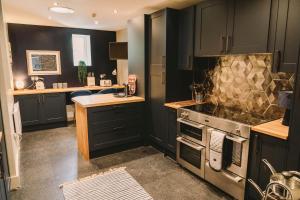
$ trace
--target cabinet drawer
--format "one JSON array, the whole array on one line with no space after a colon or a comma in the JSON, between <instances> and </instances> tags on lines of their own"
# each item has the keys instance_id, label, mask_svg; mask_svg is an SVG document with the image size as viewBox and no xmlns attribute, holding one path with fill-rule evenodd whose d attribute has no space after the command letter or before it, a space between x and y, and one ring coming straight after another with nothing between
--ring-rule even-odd
<instances>
[{"instance_id":1,"label":"cabinet drawer","mask_svg":"<svg viewBox=\"0 0 300 200\"><path fill-rule=\"evenodd\" d=\"M90 139L90 150L92 151L106 148L123 144L134 141L139 140L141 136L139 128L133 127L119 126L121 127L116 127L112 129L101 132L102 133L94 134Z\"/></svg>"},{"instance_id":2,"label":"cabinet drawer","mask_svg":"<svg viewBox=\"0 0 300 200\"><path fill-rule=\"evenodd\" d=\"M126 129L137 127L141 124L139 118L132 118L130 119L119 119L111 121L107 121L103 122L104 121L93 122L89 122L88 126L90 135L93 136L104 134L108 132L112 132L121 130Z\"/></svg>"},{"instance_id":3,"label":"cabinet drawer","mask_svg":"<svg viewBox=\"0 0 300 200\"><path fill-rule=\"evenodd\" d=\"M124 119L129 117L133 117L141 115L143 106L141 105L143 104L124 104L120 105L107 106L103 107L93 108L88 109L88 114L89 122L93 124L93 123L101 121L102 122L114 120L119 119Z\"/></svg>"}]
</instances>

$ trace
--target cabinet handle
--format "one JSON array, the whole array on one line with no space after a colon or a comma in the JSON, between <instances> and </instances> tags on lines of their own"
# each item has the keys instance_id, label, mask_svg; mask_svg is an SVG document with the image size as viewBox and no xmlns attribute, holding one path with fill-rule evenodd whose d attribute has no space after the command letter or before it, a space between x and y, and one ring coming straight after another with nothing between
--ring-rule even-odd
<instances>
[{"instance_id":1,"label":"cabinet handle","mask_svg":"<svg viewBox=\"0 0 300 200\"><path fill-rule=\"evenodd\" d=\"M190 54L188 57L188 67L191 68L192 68L192 62L193 64L192 60L193 58Z\"/></svg>"},{"instance_id":2,"label":"cabinet handle","mask_svg":"<svg viewBox=\"0 0 300 200\"><path fill-rule=\"evenodd\" d=\"M258 148L258 136L256 133L254 136L254 146L255 154L257 155L259 153Z\"/></svg>"},{"instance_id":3,"label":"cabinet handle","mask_svg":"<svg viewBox=\"0 0 300 200\"><path fill-rule=\"evenodd\" d=\"M165 78L166 74L165 72L162 72L161 75L162 84L164 85L166 82L166 76Z\"/></svg>"},{"instance_id":4,"label":"cabinet handle","mask_svg":"<svg viewBox=\"0 0 300 200\"><path fill-rule=\"evenodd\" d=\"M117 127L113 128L113 131L123 130L125 127L123 126L119 126L121 127Z\"/></svg>"},{"instance_id":5,"label":"cabinet handle","mask_svg":"<svg viewBox=\"0 0 300 200\"><path fill-rule=\"evenodd\" d=\"M273 69L272 71L274 72L278 72L280 70L281 56L281 52L278 50L276 50L273 55L273 66L272 70Z\"/></svg>"},{"instance_id":6,"label":"cabinet handle","mask_svg":"<svg viewBox=\"0 0 300 200\"><path fill-rule=\"evenodd\" d=\"M122 106L117 105L112 107L114 108L112 109L118 109L122 108Z\"/></svg>"},{"instance_id":7,"label":"cabinet handle","mask_svg":"<svg viewBox=\"0 0 300 200\"><path fill-rule=\"evenodd\" d=\"M221 36L221 43L220 41L221 47L221 53L225 53L225 51L226 41L225 36Z\"/></svg>"},{"instance_id":8,"label":"cabinet handle","mask_svg":"<svg viewBox=\"0 0 300 200\"><path fill-rule=\"evenodd\" d=\"M45 95L42 95L43 99L43 103L45 103Z\"/></svg>"},{"instance_id":9,"label":"cabinet handle","mask_svg":"<svg viewBox=\"0 0 300 200\"><path fill-rule=\"evenodd\" d=\"M162 68L166 68L166 56L162 56Z\"/></svg>"},{"instance_id":10,"label":"cabinet handle","mask_svg":"<svg viewBox=\"0 0 300 200\"><path fill-rule=\"evenodd\" d=\"M227 36L226 39L226 50L225 50L227 54L230 50L231 44L231 36Z\"/></svg>"},{"instance_id":11,"label":"cabinet handle","mask_svg":"<svg viewBox=\"0 0 300 200\"><path fill-rule=\"evenodd\" d=\"M41 104L41 97L42 96L38 95L38 103Z\"/></svg>"}]
</instances>

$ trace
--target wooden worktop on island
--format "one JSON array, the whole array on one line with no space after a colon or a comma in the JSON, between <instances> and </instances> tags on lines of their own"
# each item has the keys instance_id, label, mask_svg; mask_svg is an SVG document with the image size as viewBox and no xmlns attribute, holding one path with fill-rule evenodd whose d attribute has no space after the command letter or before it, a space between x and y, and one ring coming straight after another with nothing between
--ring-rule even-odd
<instances>
[{"instance_id":1,"label":"wooden worktop on island","mask_svg":"<svg viewBox=\"0 0 300 200\"><path fill-rule=\"evenodd\" d=\"M59 88L55 88L39 89L41 90L35 89L29 89L15 90L13 93L14 96L21 95L38 94L55 93L71 92L83 90L92 90L90 91L97 90L101 90L105 89L114 88L118 89L120 88L124 88L124 86L116 85L114 85L110 87L98 86L91 86L77 87Z\"/></svg>"},{"instance_id":2,"label":"wooden worktop on island","mask_svg":"<svg viewBox=\"0 0 300 200\"><path fill-rule=\"evenodd\" d=\"M279 120L276 120L266 123L255 126L254 126L250 129L256 132L264 134L281 139L286 140L288 139L289 127L287 126L282 125L282 119L277 119Z\"/></svg>"},{"instance_id":3,"label":"wooden worktop on island","mask_svg":"<svg viewBox=\"0 0 300 200\"><path fill-rule=\"evenodd\" d=\"M144 102L145 100L144 98L136 96L126 97L116 97L112 94L104 94L100 95L96 95L84 96L76 97L72 99L73 102L80 105L81 107L85 107L86 108L91 107L106 106L120 104L132 103L139 102Z\"/></svg>"}]
</instances>

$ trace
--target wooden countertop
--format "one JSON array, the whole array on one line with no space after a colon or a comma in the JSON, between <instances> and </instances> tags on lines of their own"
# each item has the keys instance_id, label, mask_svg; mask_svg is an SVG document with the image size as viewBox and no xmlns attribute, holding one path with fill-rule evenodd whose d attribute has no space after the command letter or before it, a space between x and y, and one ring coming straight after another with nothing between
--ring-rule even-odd
<instances>
[{"instance_id":1,"label":"wooden countertop","mask_svg":"<svg viewBox=\"0 0 300 200\"><path fill-rule=\"evenodd\" d=\"M278 120L273 121L256 126L252 127L251 129L254 131L261 133L278 138L285 140L289 139L288 138L289 127L281 124L282 119L278 119Z\"/></svg>"},{"instance_id":2,"label":"wooden countertop","mask_svg":"<svg viewBox=\"0 0 300 200\"><path fill-rule=\"evenodd\" d=\"M82 90L101 90L111 88L122 88L125 86L116 85L114 85L110 87L96 86L90 86L78 87L60 88L50 88L41 90L31 89L15 90L13 93L13 95L17 96L18 95L38 94L53 93L71 92Z\"/></svg>"},{"instance_id":3,"label":"wooden countertop","mask_svg":"<svg viewBox=\"0 0 300 200\"><path fill-rule=\"evenodd\" d=\"M126 97L120 98L116 97L115 98L113 94L101 94L103 95L99 95L81 96L72 98L72 101L81 106L86 108L89 107L107 106L110 105L122 104L138 102L144 102L145 100L144 98L135 96L130 97Z\"/></svg>"},{"instance_id":4,"label":"wooden countertop","mask_svg":"<svg viewBox=\"0 0 300 200\"><path fill-rule=\"evenodd\" d=\"M167 103L164 104L164 106L171 108L177 109L182 107L196 105L197 103L193 100L185 100L187 101L182 101Z\"/></svg>"}]
</instances>

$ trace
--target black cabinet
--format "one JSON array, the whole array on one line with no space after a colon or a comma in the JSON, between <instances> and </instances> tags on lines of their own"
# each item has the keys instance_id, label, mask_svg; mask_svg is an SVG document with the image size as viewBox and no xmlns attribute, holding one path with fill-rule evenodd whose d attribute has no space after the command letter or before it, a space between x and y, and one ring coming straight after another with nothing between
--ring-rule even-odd
<instances>
[{"instance_id":1,"label":"black cabinet","mask_svg":"<svg viewBox=\"0 0 300 200\"><path fill-rule=\"evenodd\" d=\"M271 165L278 171L283 171L287 169L286 163L287 163L288 148L288 144L286 140L279 139L259 133L252 132L250 142L248 166L248 174L247 176L253 180L264 190L269 182L269 179L271 174L269 170L262 161L262 159L268 160ZM253 187L247 184L246 191L246 199L257 199L259 197Z\"/></svg>"},{"instance_id":2,"label":"black cabinet","mask_svg":"<svg viewBox=\"0 0 300 200\"><path fill-rule=\"evenodd\" d=\"M194 30L195 12L195 8L196 7L193 6L180 10L178 18L178 68L182 70L191 70L193 69L194 47Z\"/></svg>"},{"instance_id":3,"label":"black cabinet","mask_svg":"<svg viewBox=\"0 0 300 200\"><path fill-rule=\"evenodd\" d=\"M91 157L94 157L96 151L114 147L125 144L139 141L142 139L144 127L144 116L143 118L144 104L142 103L130 103L128 104L124 104L108 106L100 107L88 108L87 114L88 120L88 125L89 149Z\"/></svg>"},{"instance_id":4,"label":"black cabinet","mask_svg":"<svg viewBox=\"0 0 300 200\"><path fill-rule=\"evenodd\" d=\"M244 53L266 53L268 50L268 43L269 27L271 12L272 4L272 0L257 0L245 1L236 0L232 1L229 1L229 9L227 31L227 52L235 54Z\"/></svg>"},{"instance_id":5,"label":"black cabinet","mask_svg":"<svg viewBox=\"0 0 300 200\"><path fill-rule=\"evenodd\" d=\"M248 53L264 53L268 51L268 42L269 28L272 4L272 0L267 0L263 1L259 0L246 1L230 0L211 0L213 1L208 1L198 4L196 8L196 22L195 45L195 56L203 56L212 55Z\"/></svg>"},{"instance_id":6,"label":"black cabinet","mask_svg":"<svg viewBox=\"0 0 300 200\"><path fill-rule=\"evenodd\" d=\"M177 34L178 26L177 15L177 11L172 9L165 9L154 13L150 16L149 25L149 66L148 89L149 102L148 107L149 114L148 119L149 134L150 140L161 146L165 145L164 141L166 140L166 114L164 111L164 103L175 99L181 93L177 91L178 78L177 80L177 43L178 39Z\"/></svg>"},{"instance_id":7,"label":"black cabinet","mask_svg":"<svg viewBox=\"0 0 300 200\"><path fill-rule=\"evenodd\" d=\"M274 54L273 61L274 71L295 72L297 64L298 58L298 51L300 40L300 28L299 24L300 12L300 0L278 0L273 2L277 3L276 4L275 11L277 8L277 12L275 23L276 21L276 31L271 33L273 38L275 39L274 50Z\"/></svg>"},{"instance_id":8,"label":"black cabinet","mask_svg":"<svg viewBox=\"0 0 300 200\"><path fill-rule=\"evenodd\" d=\"M42 123L41 114L41 105L40 107L41 101L41 96L39 95L21 95L23 96L19 96L15 97L16 101L19 101L20 110L21 114L22 124L23 127L35 125Z\"/></svg>"},{"instance_id":9,"label":"black cabinet","mask_svg":"<svg viewBox=\"0 0 300 200\"><path fill-rule=\"evenodd\" d=\"M175 155L176 153L176 148L177 126L177 110L175 109L166 107L167 117L167 133L166 146L167 150L168 150Z\"/></svg>"},{"instance_id":10,"label":"black cabinet","mask_svg":"<svg viewBox=\"0 0 300 200\"><path fill-rule=\"evenodd\" d=\"M149 82L150 106L151 111L150 116L152 124L150 125L152 129L150 136L156 142L162 144L165 137L165 129L164 131L165 118L162 111L166 95L166 42L166 24L167 12L163 11L151 15L150 24L150 59Z\"/></svg>"},{"instance_id":11,"label":"black cabinet","mask_svg":"<svg viewBox=\"0 0 300 200\"><path fill-rule=\"evenodd\" d=\"M226 33L227 26L227 22L228 4L227 0L214 0L212 1L208 1L201 3L196 6L195 32L195 56L198 57L210 55L219 55L225 53L225 49L227 32Z\"/></svg>"},{"instance_id":12,"label":"black cabinet","mask_svg":"<svg viewBox=\"0 0 300 200\"><path fill-rule=\"evenodd\" d=\"M25 95L15 96L15 100L19 102L20 106L20 110L23 129L25 130L35 130L35 128L40 129L42 128L42 125L46 125L63 122L66 122L66 100L65 93L51 93L47 94L41 94Z\"/></svg>"},{"instance_id":13,"label":"black cabinet","mask_svg":"<svg viewBox=\"0 0 300 200\"><path fill-rule=\"evenodd\" d=\"M64 93L48 93L50 94L46 94L42 95L42 100L43 100L41 104L43 112L42 110L43 116L42 114L43 119L43 123L47 123L45 124L58 122L65 121L66 119L66 98Z\"/></svg>"}]
</instances>

